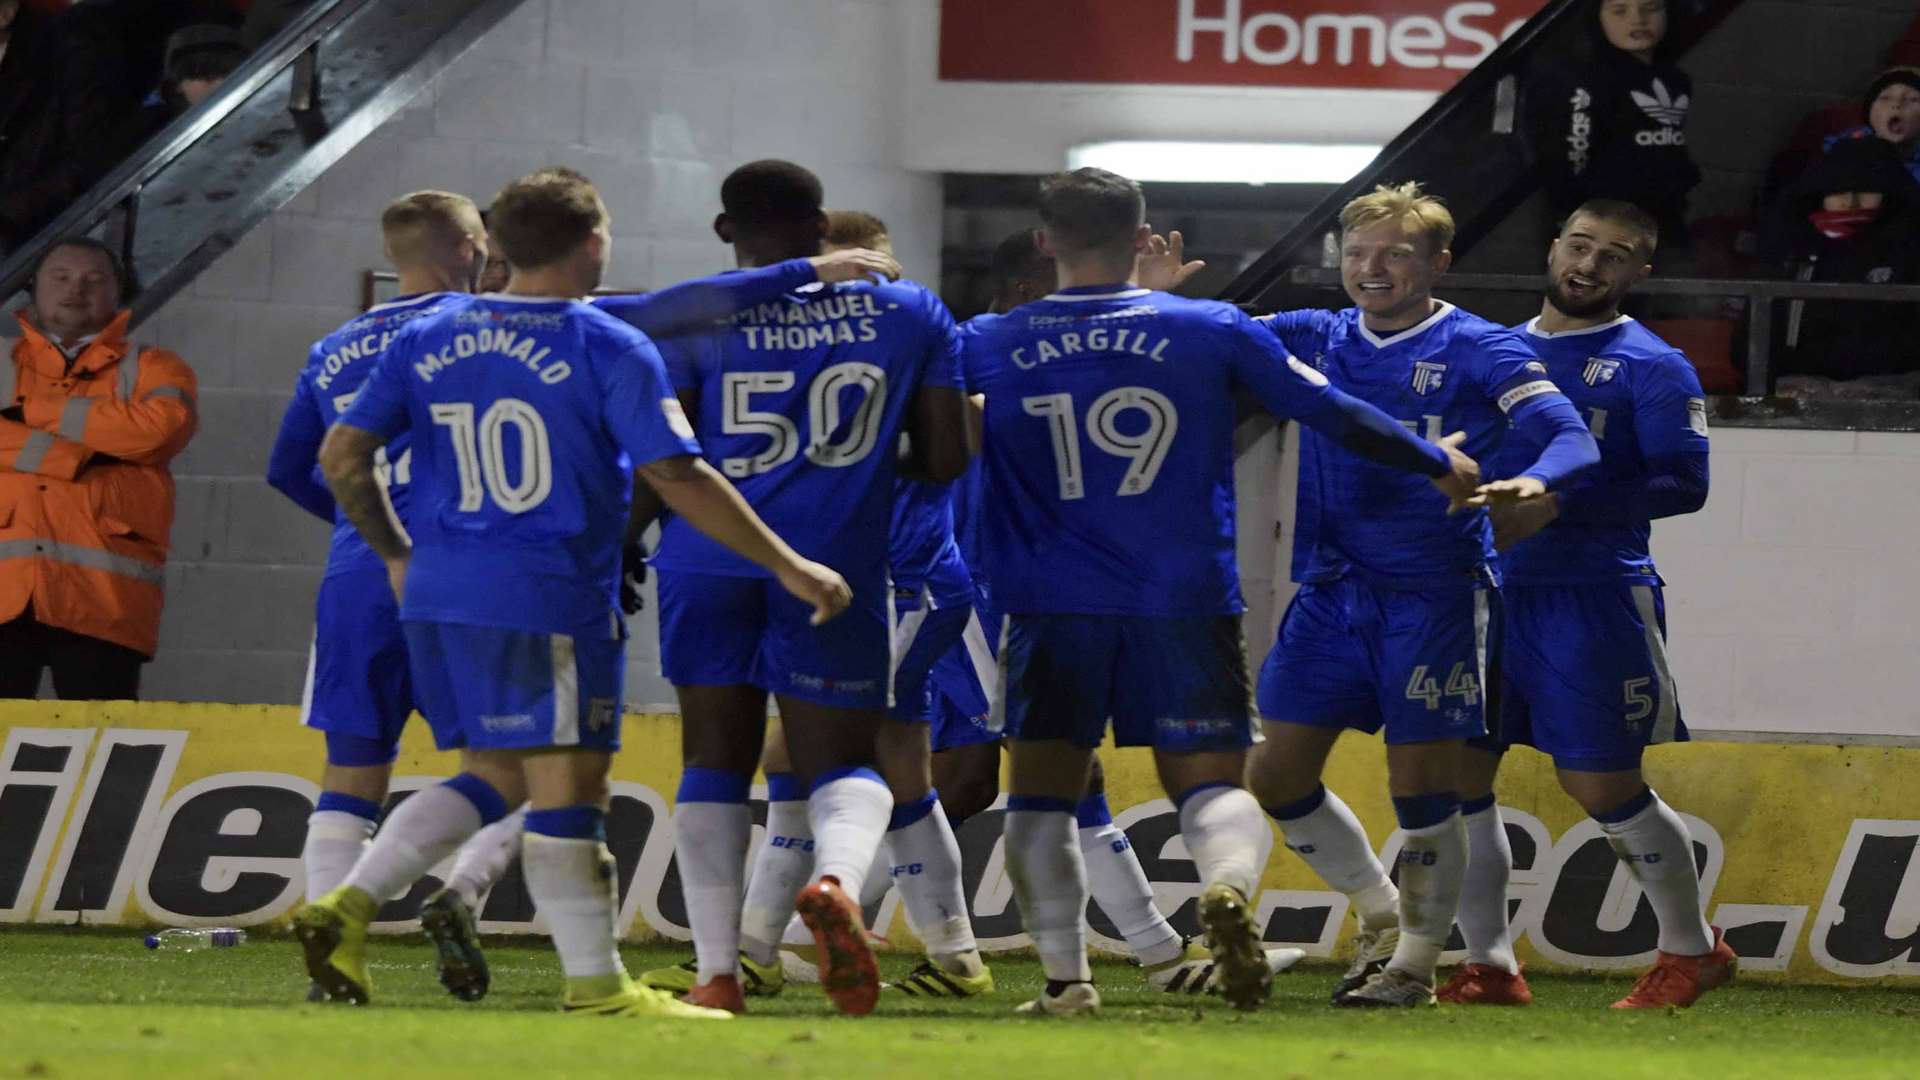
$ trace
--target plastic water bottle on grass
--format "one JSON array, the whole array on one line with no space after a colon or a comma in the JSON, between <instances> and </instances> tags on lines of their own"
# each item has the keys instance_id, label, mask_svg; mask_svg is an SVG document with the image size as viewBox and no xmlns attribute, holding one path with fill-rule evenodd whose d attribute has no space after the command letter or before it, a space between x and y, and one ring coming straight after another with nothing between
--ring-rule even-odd
<instances>
[{"instance_id":1,"label":"plastic water bottle on grass","mask_svg":"<svg viewBox=\"0 0 1920 1080\"><path fill-rule=\"evenodd\" d=\"M233 928L179 928L160 931L146 936L144 942L146 948L188 952L211 948L226 948L241 945L248 937L244 930Z\"/></svg>"}]
</instances>

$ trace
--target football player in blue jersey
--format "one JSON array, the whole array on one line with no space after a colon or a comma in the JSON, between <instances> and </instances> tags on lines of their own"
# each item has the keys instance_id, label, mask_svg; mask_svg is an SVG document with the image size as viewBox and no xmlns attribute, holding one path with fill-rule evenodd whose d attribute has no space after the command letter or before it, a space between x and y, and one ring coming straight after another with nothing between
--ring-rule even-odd
<instances>
[{"instance_id":1,"label":"football player in blue jersey","mask_svg":"<svg viewBox=\"0 0 1920 1080\"><path fill-rule=\"evenodd\" d=\"M1602 453L1599 470L1563 491L1494 507L1493 524L1501 556L1506 623L1501 723L1493 740L1471 744L1461 791L1469 845L1469 868L1458 916L1469 958L1440 993L1441 1001L1524 1005L1532 999L1513 952L1506 905L1511 853L1492 790L1501 752L1507 745L1530 745L1551 756L1563 789L1596 820L1649 902L1660 926L1656 963L1614 1008L1684 1007L1734 976L1738 961L1718 930L1707 925L1688 826L1648 787L1640 766L1646 745L1687 739L1666 650L1662 581L1649 554L1651 520L1700 510L1708 495L1709 461L1705 398L1687 357L1619 310L1630 289L1649 274L1658 237L1655 219L1631 204L1601 200L1576 209L1549 250L1546 292L1540 315L1518 328L1587 421ZM1497 476L1518 471L1538 447L1515 438L1495 457Z\"/></svg>"},{"instance_id":2,"label":"football player in blue jersey","mask_svg":"<svg viewBox=\"0 0 1920 1080\"><path fill-rule=\"evenodd\" d=\"M1300 584L1259 678L1258 703L1268 741L1254 753L1249 782L1294 849L1328 883L1349 896L1361 920L1352 965L1333 993L1335 1004L1401 1006L1433 1003L1434 968L1451 928L1465 866L1465 834L1458 814L1461 742L1486 733L1483 702L1498 605L1491 565L1491 530L1484 510L1443 516L1439 497L1400 474L1334 451L1318 433L1302 432L1293 577ZM1276 337L1333 384L1382 408L1414 431L1464 431L1469 456L1489 457L1511 425L1541 450L1513 478L1484 485L1475 501L1537 497L1597 462L1598 451L1580 418L1518 335L1432 298L1433 285L1451 261L1452 217L1441 203L1411 184L1377 189L1342 210L1342 276L1352 309L1285 312L1267 322ZM1398 895L1351 810L1320 783L1326 759L1343 729L1376 732L1385 727L1389 785L1402 835Z\"/></svg>"},{"instance_id":3,"label":"football player in blue jersey","mask_svg":"<svg viewBox=\"0 0 1920 1080\"><path fill-rule=\"evenodd\" d=\"M414 795L393 813L341 885L294 915L309 973L335 1000L366 1001L369 991L364 934L380 902L521 801L529 802L521 855L529 892L549 925L566 978L565 1009L573 1014L726 1018L633 984L616 949L614 873L602 832L610 755L618 746L625 631L615 599L621 540L636 470L679 516L768 570L822 622L841 612L851 598L844 578L786 546L704 460L651 342L626 324L578 300L601 281L611 243L607 211L590 182L568 169L547 169L510 183L493 203L493 227L512 269L505 294L447 298L439 311L403 327L321 447L320 463L340 507L383 563L400 602L415 693L441 747L462 749L462 773ZM386 515L375 476L375 452L401 433L411 433L410 545Z\"/></svg>"},{"instance_id":4,"label":"football player in blue jersey","mask_svg":"<svg viewBox=\"0 0 1920 1080\"><path fill-rule=\"evenodd\" d=\"M316 610L314 638L301 721L325 734L325 767L303 848L307 898L313 901L339 885L364 849L381 816L402 729L415 704L405 643L385 566L338 509L319 472L316 458L326 430L345 410L402 325L435 312L444 294L472 293L490 251L479 210L463 195L423 190L399 197L382 212L384 248L398 275L399 296L369 309L315 344L298 379L269 458L267 481L298 505L334 525ZM381 451L375 475L397 521L406 511L410 459L404 434ZM483 959L470 958L441 971L453 992L471 1001L486 994L487 974ZM494 837L476 837L462 850L491 850ZM517 815L488 829L510 831Z\"/></svg>"},{"instance_id":5,"label":"football player in blue jersey","mask_svg":"<svg viewBox=\"0 0 1920 1080\"><path fill-rule=\"evenodd\" d=\"M1472 497L1478 466L1451 446L1423 441L1380 411L1340 392L1232 306L1139 288L1131 281L1150 236L1139 185L1105 170L1081 169L1042 182L1040 242L1055 258L1060 288L983 328L967 352L969 385L984 395L987 575L1004 618L1000 710L1011 744L1011 785L1004 830L1007 861L1027 930L1041 958L1048 984L1025 1012L1067 1016L1099 1008L1085 952L1086 875L1074 821L1093 753L1112 721L1118 745L1152 745L1163 786L1179 809L1182 837L1204 884L1199 913L1229 1003L1250 1009L1266 998L1272 978L1249 905L1271 848L1271 831L1240 779L1253 736L1234 544L1232 468L1236 391L1244 389L1280 417L1293 417L1382 462L1434 480L1457 502Z\"/></svg>"},{"instance_id":6,"label":"football player in blue jersey","mask_svg":"<svg viewBox=\"0 0 1920 1080\"><path fill-rule=\"evenodd\" d=\"M750 826L747 795L763 746L768 694L777 698L794 780L806 794L816 878L794 901L819 948L820 980L838 1008L853 1015L872 1011L881 988L856 901L894 813L894 795L875 767L892 691L889 530L894 481L903 470L936 481L952 480L969 458L956 331L940 300L916 284L854 282L799 292L745 312L710 332L662 342L676 387L715 467L736 478L746 499L805 554L832 561L853 583L854 609L830 626L809 626L806 613L770 591L762 573L668 519L654 561L659 580L663 672L679 693L684 725L684 770L675 813L676 852L694 934L697 972L687 999L740 1012L741 897ZM715 232L747 267L818 253L827 227L818 178L790 161L759 161L739 167L724 181Z\"/></svg>"}]
</instances>

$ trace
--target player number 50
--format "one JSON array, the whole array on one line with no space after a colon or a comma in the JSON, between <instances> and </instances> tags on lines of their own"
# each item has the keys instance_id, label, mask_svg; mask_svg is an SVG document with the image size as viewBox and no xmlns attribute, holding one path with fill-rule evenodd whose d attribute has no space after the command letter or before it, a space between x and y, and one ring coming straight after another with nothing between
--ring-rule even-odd
<instances>
[{"instance_id":1,"label":"player number 50","mask_svg":"<svg viewBox=\"0 0 1920 1080\"><path fill-rule=\"evenodd\" d=\"M1130 460L1115 495L1128 496L1143 494L1151 488L1166 459L1179 425L1175 404L1163 394L1149 388L1132 386L1112 389L1096 398L1088 410L1085 425L1089 440L1101 451ZM1064 501L1084 498L1085 485L1073 397L1067 392L1021 399L1024 413L1048 420L1055 459L1060 496ZM1130 410L1144 415L1146 428L1137 434L1124 434L1118 427L1118 416Z\"/></svg>"},{"instance_id":2,"label":"player number 50","mask_svg":"<svg viewBox=\"0 0 1920 1080\"><path fill-rule=\"evenodd\" d=\"M551 492L552 474L549 437L543 419L534 407L521 399L500 398L485 410L476 427L473 403L437 403L429 408L434 425L449 428L460 480L460 512L477 512L489 496L497 507L513 515L526 512L540 505ZM505 450L508 427L515 430L519 440L520 475L516 481L508 478Z\"/></svg>"},{"instance_id":3,"label":"player number 50","mask_svg":"<svg viewBox=\"0 0 1920 1080\"><path fill-rule=\"evenodd\" d=\"M885 369L868 363L846 362L824 368L807 389L808 416L811 438L805 445L806 458L815 465L832 468L848 468L869 456L877 445L886 393ZM721 471L735 479L764 474L794 459L802 451L802 439L795 421L780 413L756 411L750 406L753 395L790 391L797 380L792 371L732 372L723 377L722 431L727 434L766 436L769 445L755 456L723 458ZM861 395L843 435L835 442L843 420L842 395L852 389Z\"/></svg>"}]
</instances>

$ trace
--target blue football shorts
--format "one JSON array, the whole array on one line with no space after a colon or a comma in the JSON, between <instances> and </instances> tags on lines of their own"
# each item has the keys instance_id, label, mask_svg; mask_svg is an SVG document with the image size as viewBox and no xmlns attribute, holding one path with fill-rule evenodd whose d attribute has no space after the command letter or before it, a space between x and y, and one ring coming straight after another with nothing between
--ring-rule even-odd
<instances>
[{"instance_id":1,"label":"blue football shorts","mask_svg":"<svg viewBox=\"0 0 1920 1080\"><path fill-rule=\"evenodd\" d=\"M1275 644L1263 665L1258 682L1259 714L1268 721L1375 732L1384 728L1386 743L1403 744L1479 737L1487 734L1485 685L1495 667L1500 599L1492 589L1388 590L1349 577L1302 586L1287 609Z\"/></svg>"},{"instance_id":2,"label":"blue football shorts","mask_svg":"<svg viewBox=\"0 0 1920 1080\"><path fill-rule=\"evenodd\" d=\"M931 724L931 745L934 752L998 741L1003 734L992 718L992 702L997 698L1000 679L994 644L987 634L978 610L971 611L957 643L936 660L929 676Z\"/></svg>"},{"instance_id":3,"label":"blue football shorts","mask_svg":"<svg viewBox=\"0 0 1920 1080\"><path fill-rule=\"evenodd\" d=\"M924 591L918 594L896 591L894 602L893 654L894 658L892 719L904 722L928 723L932 714L932 689L931 674L938 660L959 645L963 634L974 615L972 606L965 604L944 608L934 608Z\"/></svg>"},{"instance_id":4,"label":"blue football shorts","mask_svg":"<svg viewBox=\"0 0 1920 1080\"><path fill-rule=\"evenodd\" d=\"M674 686L757 686L771 693L838 708L887 709L892 703L892 590L884 583L854 583L851 607L822 626L809 625L813 608L792 597L772 578L719 575L661 569L658 573L662 673Z\"/></svg>"},{"instance_id":5,"label":"blue football shorts","mask_svg":"<svg viewBox=\"0 0 1920 1080\"><path fill-rule=\"evenodd\" d=\"M1527 586L1504 589L1506 627L1500 719L1490 749L1526 744L1550 755L1558 768L1571 771L1608 772L1638 769L1645 746L1688 739L1667 657L1663 594L1658 586L1622 582L1579 586Z\"/></svg>"},{"instance_id":6,"label":"blue football shorts","mask_svg":"<svg viewBox=\"0 0 1920 1080\"><path fill-rule=\"evenodd\" d=\"M513 750L559 748L618 750L625 665L624 635L610 630L603 635L570 635L455 623L410 621L404 623L420 705L440 749Z\"/></svg>"},{"instance_id":7,"label":"blue football shorts","mask_svg":"<svg viewBox=\"0 0 1920 1080\"><path fill-rule=\"evenodd\" d=\"M398 616L398 608L384 566L333 573L322 580L316 602L315 630L301 712L301 723L327 733L330 762L342 765L377 765L394 761L404 726L415 705L407 645Z\"/></svg>"},{"instance_id":8,"label":"blue football shorts","mask_svg":"<svg viewBox=\"0 0 1920 1080\"><path fill-rule=\"evenodd\" d=\"M1164 617L1053 614L1027 614L1008 617L1000 653L1002 687L995 714L1010 739L1063 740L1087 749L1100 745L1110 718L1117 746L1149 746L1172 753L1243 749L1255 741L1246 655L1239 615Z\"/></svg>"}]
</instances>

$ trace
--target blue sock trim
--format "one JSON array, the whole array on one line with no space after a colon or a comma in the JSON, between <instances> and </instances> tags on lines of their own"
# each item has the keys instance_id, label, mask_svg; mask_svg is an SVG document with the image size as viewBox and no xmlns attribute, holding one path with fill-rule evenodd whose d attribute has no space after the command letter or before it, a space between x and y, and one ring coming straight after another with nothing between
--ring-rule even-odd
<instances>
[{"instance_id":1,"label":"blue sock trim","mask_svg":"<svg viewBox=\"0 0 1920 1080\"><path fill-rule=\"evenodd\" d=\"M1039 796L1025 796L1009 795L1007 802L1007 812L1053 812L1072 813L1076 807L1074 801L1069 799Z\"/></svg>"},{"instance_id":2,"label":"blue sock trim","mask_svg":"<svg viewBox=\"0 0 1920 1080\"><path fill-rule=\"evenodd\" d=\"M398 742L385 739L329 731L324 733L327 763L335 766L356 767L383 765L391 763L398 757Z\"/></svg>"},{"instance_id":3,"label":"blue sock trim","mask_svg":"<svg viewBox=\"0 0 1920 1080\"><path fill-rule=\"evenodd\" d=\"M1270 817L1282 822L1298 819L1312 813L1325 803L1328 792L1323 784L1316 787L1315 791L1308 796L1295 802L1276 807L1265 807L1266 811Z\"/></svg>"},{"instance_id":4,"label":"blue sock trim","mask_svg":"<svg viewBox=\"0 0 1920 1080\"><path fill-rule=\"evenodd\" d=\"M483 826L497 822L507 815L509 809L502 795L486 781L472 774L461 773L443 782L443 785L462 795L475 807L481 818Z\"/></svg>"},{"instance_id":5,"label":"blue sock trim","mask_svg":"<svg viewBox=\"0 0 1920 1080\"><path fill-rule=\"evenodd\" d=\"M572 839L604 840L604 812L597 806L584 805L544 810L528 810L525 819L525 829L528 833L557 838Z\"/></svg>"},{"instance_id":6,"label":"blue sock trim","mask_svg":"<svg viewBox=\"0 0 1920 1080\"><path fill-rule=\"evenodd\" d=\"M315 806L315 812L342 812L351 814L375 823L381 818L382 806L376 802L340 792L322 791L319 796Z\"/></svg>"},{"instance_id":7,"label":"blue sock trim","mask_svg":"<svg viewBox=\"0 0 1920 1080\"><path fill-rule=\"evenodd\" d=\"M683 771L675 802L747 803L751 780L750 775L712 768L687 767Z\"/></svg>"},{"instance_id":8,"label":"blue sock trim","mask_svg":"<svg viewBox=\"0 0 1920 1080\"><path fill-rule=\"evenodd\" d=\"M769 802L801 801L806 798L806 793L797 776L790 772L767 774L767 797Z\"/></svg>"},{"instance_id":9,"label":"blue sock trim","mask_svg":"<svg viewBox=\"0 0 1920 1080\"><path fill-rule=\"evenodd\" d=\"M1459 808L1461 815L1468 816L1483 812L1493 807L1496 803L1496 796L1490 793L1484 797L1462 801Z\"/></svg>"},{"instance_id":10,"label":"blue sock trim","mask_svg":"<svg viewBox=\"0 0 1920 1080\"><path fill-rule=\"evenodd\" d=\"M930 790L928 794L912 803L904 805L896 805L890 816L888 827L889 832L909 827L926 818L938 804L937 793Z\"/></svg>"},{"instance_id":11,"label":"blue sock trim","mask_svg":"<svg viewBox=\"0 0 1920 1080\"><path fill-rule=\"evenodd\" d=\"M1391 798L1399 826L1406 830L1422 829L1440 824L1459 811L1461 803L1456 794L1448 792Z\"/></svg>"},{"instance_id":12,"label":"blue sock trim","mask_svg":"<svg viewBox=\"0 0 1920 1080\"><path fill-rule=\"evenodd\" d=\"M855 778L863 778L885 787L885 782L873 767L867 766L843 766L823 772L814 778L809 790L809 795L820 790L824 786L844 779Z\"/></svg>"},{"instance_id":13,"label":"blue sock trim","mask_svg":"<svg viewBox=\"0 0 1920 1080\"><path fill-rule=\"evenodd\" d=\"M1604 813L1592 815L1596 820L1604 824L1618 824L1626 821L1637 815L1652 805L1655 800L1655 795L1650 788L1645 788L1642 792L1611 810Z\"/></svg>"},{"instance_id":14,"label":"blue sock trim","mask_svg":"<svg viewBox=\"0 0 1920 1080\"><path fill-rule=\"evenodd\" d=\"M1099 827L1113 823L1109 805L1104 794L1096 792L1084 796L1075 807L1075 811L1078 827L1082 829Z\"/></svg>"},{"instance_id":15,"label":"blue sock trim","mask_svg":"<svg viewBox=\"0 0 1920 1080\"><path fill-rule=\"evenodd\" d=\"M1183 809L1187 802L1198 794L1209 790L1221 788L1235 788L1240 786L1230 781L1217 781L1200 784L1188 789L1175 798L1174 802L1176 810Z\"/></svg>"}]
</instances>

